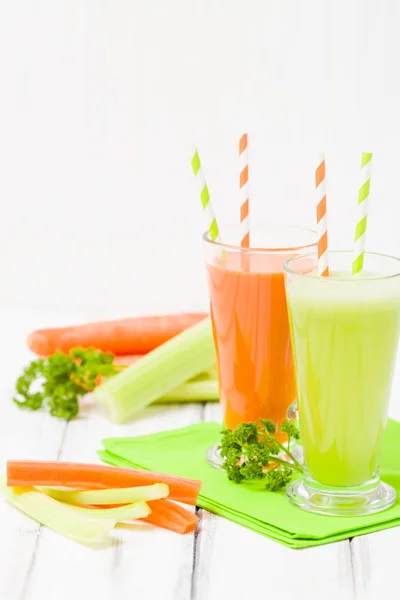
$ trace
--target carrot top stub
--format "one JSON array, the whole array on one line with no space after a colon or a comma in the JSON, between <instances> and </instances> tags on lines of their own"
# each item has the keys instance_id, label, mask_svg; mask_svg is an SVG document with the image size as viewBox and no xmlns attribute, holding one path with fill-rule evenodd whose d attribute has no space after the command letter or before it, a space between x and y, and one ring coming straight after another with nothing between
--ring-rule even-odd
<instances>
[{"instance_id":1,"label":"carrot top stub","mask_svg":"<svg viewBox=\"0 0 400 600\"><path fill-rule=\"evenodd\" d=\"M8 460L7 465L7 486L18 487L44 486L51 487L67 487L85 490L89 489L124 488L147 485L158 483L165 483L169 488L169 498L192 506L196 505L201 486L201 481L133 468L124 468L90 464L50 461L28 461Z\"/></svg>"}]
</instances>

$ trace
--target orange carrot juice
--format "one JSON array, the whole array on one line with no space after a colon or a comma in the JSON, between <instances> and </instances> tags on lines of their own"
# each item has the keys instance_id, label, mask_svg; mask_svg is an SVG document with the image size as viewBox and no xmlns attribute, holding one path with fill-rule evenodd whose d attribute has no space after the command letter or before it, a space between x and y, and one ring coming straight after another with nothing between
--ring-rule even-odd
<instances>
[{"instance_id":1,"label":"orange carrot juice","mask_svg":"<svg viewBox=\"0 0 400 600\"><path fill-rule=\"evenodd\" d=\"M240 423L265 418L271 419L278 425L289 416L289 408L296 400L296 390L283 271L283 266L287 259L298 253L294 250L248 251L242 253L229 246L224 249L220 245L219 252L209 253L207 260L207 276L209 288L211 314L216 352L221 402L225 427L233 429Z\"/></svg>"}]
</instances>

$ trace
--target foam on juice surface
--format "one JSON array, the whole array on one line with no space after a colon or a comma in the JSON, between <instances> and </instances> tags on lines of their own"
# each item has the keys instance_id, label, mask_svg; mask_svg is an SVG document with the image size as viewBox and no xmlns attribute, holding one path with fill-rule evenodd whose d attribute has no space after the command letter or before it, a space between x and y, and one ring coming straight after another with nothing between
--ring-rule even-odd
<instances>
[{"instance_id":1,"label":"foam on juice surface","mask_svg":"<svg viewBox=\"0 0 400 600\"><path fill-rule=\"evenodd\" d=\"M296 285L289 289L288 293L292 296L294 301L306 301L307 303L314 299L318 298L318 302L347 302L345 303L353 302L361 304L385 301L400 301L400 277L384 278L378 274L371 272L365 272L355 275L345 271L330 273L329 277L320 277L316 271L296 278Z\"/></svg>"}]
</instances>

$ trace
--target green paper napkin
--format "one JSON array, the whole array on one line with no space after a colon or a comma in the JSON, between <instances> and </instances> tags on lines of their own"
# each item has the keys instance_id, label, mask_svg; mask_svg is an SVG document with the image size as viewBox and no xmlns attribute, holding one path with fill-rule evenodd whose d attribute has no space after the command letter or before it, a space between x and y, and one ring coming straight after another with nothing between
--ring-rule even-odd
<instances>
[{"instance_id":1,"label":"green paper napkin","mask_svg":"<svg viewBox=\"0 0 400 600\"><path fill-rule=\"evenodd\" d=\"M137 467L201 480L203 484L198 502L199 506L260 533L292 548L302 548L329 543L399 525L400 521L400 422L389 421L385 434L381 468L381 478L396 488L399 500L393 507L381 513L363 517L329 517L311 514L292 506L286 498L285 492L267 492L262 482L236 484L228 480L224 472L209 465L206 459L206 450L219 441L222 427L219 423L205 422L175 430L131 438L111 438L103 440L105 450L97 452L102 460L113 465L127 467Z\"/></svg>"}]
</instances>

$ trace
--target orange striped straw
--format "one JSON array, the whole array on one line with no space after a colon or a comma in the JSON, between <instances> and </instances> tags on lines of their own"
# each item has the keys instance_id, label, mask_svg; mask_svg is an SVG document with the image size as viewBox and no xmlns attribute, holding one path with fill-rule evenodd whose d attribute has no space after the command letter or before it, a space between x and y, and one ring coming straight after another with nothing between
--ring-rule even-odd
<instances>
[{"instance_id":1,"label":"orange striped straw","mask_svg":"<svg viewBox=\"0 0 400 600\"><path fill-rule=\"evenodd\" d=\"M315 173L317 200L317 218L318 256L318 274L325 277L329 276L328 255L328 240L327 217L326 190L325 161L325 157L322 153Z\"/></svg>"},{"instance_id":2,"label":"orange striped straw","mask_svg":"<svg viewBox=\"0 0 400 600\"><path fill-rule=\"evenodd\" d=\"M239 140L239 151L240 173L240 209L241 247L248 248L250 245L250 232L249 209L248 178L248 136L246 132Z\"/></svg>"}]
</instances>

